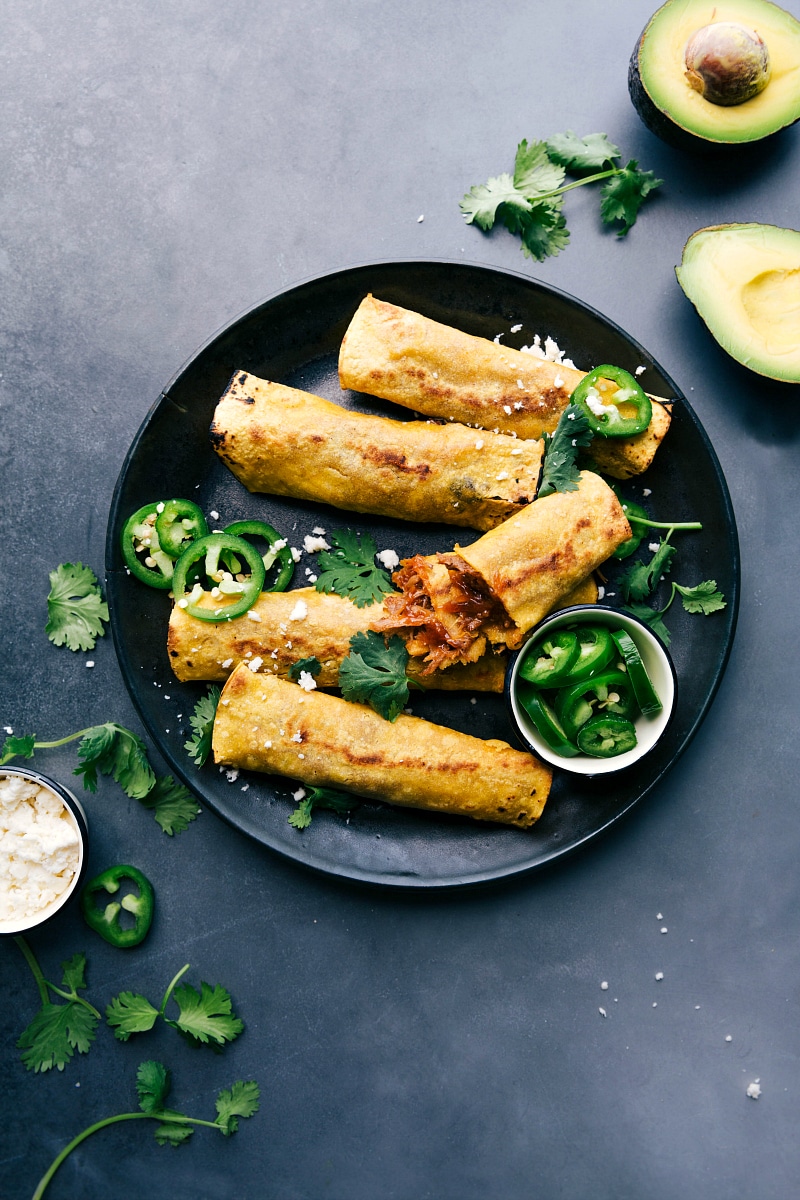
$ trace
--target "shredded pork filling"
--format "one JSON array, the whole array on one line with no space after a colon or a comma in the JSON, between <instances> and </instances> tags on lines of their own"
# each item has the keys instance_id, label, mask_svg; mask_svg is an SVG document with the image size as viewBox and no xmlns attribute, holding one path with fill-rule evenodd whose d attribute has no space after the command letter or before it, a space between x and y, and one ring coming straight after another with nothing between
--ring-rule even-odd
<instances>
[{"instance_id":1,"label":"shredded pork filling","mask_svg":"<svg viewBox=\"0 0 800 1200\"><path fill-rule=\"evenodd\" d=\"M502 605L488 590L482 578L457 554L439 554L431 556L417 556L403 561L392 577L399 594L386 596L385 605L388 615L371 626L378 632L397 633L405 638L408 654L425 660L423 675L459 663L475 662L485 652L489 643L500 642L507 645L506 635L516 628Z\"/></svg>"}]
</instances>

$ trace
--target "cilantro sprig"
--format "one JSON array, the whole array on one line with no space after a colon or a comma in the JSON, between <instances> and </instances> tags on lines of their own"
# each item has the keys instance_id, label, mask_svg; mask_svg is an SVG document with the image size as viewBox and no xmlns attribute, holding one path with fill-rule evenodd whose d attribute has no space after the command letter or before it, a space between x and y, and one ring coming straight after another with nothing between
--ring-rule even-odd
<instances>
[{"instance_id":1,"label":"cilantro sprig","mask_svg":"<svg viewBox=\"0 0 800 1200\"><path fill-rule=\"evenodd\" d=\"M358 806L359 801L349 795L328 788L309 786L307 794L298 801L297 806L289 816L288 823L298 830L306 829L311 823L312 819L312 813L315 808L326 809L339 814L349 813Z\"/></svg>"},{"instance_id":2,"label":"cilantro sprig","mask_svg":"<svg viewBox=\"0 0 800 1200\"><path fill-rule=\"evenodd\" d=\"M520 237L524 255L540 261L557 254L567 245L570 236L563 213L564 197L568 191L584 185L603 182L600 199L600 216L605 225L618 224L618 236L623 237L635 223L640 209L646 199L662 182L652 172L639 170L637 160L629 160L625 166L620 166L621 152L604 134L590 134L582 138L570 131L542 141L520 142L517 148L513 174L504 173L472 188L461 201L460 208L467 224L475 224L486 233L500 220L512 234ZM581 176L565 183L568 174Z\"/></svg>"},{"instance_id":3,"label":"cilantro sprig","mask_svg":"<svg viewBox=\"0 0 800 1200\"><path fill-rule=\"evenodd\" d=\"M199 767L204 765L211 751L212 745L213 726L221 693L220 688L215 685L210 685L207 693L196 702L193 712L189 719L193 734L184 744L184 748Z\"/></svg>"},{"instance_id":4,"label":"cilantro sprig","mask_svg":"<svg viewBox=\"0 0 800 1200\"><path fill-rule=\"evenodd\" d=\"M112 721L101 725L93 726L52 741L39 740L35 734L19 736L8 735L0 748L0 767L17 757L31 759L37 750L57 748L80 739L77 751L79 763L73 774L82 776L85 789L94 793L97 789L98 774L111 775L129 797L140 801L153 812L155 818L166 834L184 831L200 811L196 801L189 791L170 776L158 779L149 761L145 744L136 733Z\"/></svg>"},{"instance_id":5,"label":"cilantro sprig","mask_svg":"<svg viewBox=\"0 0 800 1200\"><path fill-rule=\"evenodd\" d=\"M129 1120L152 1119L158 1123L153 1135L159 1145L177 1146L189 1140L197 1126L215 1129L227 1137L238 1131L239 1120L251 1117L258 1111L260 1092L255 1081L235 1081L229 1089L221 1089L215 1100L216 1118L212 1121L188 1116L166 1106L171 1084L170 1072L162 1063L152 1060L141 1062L137 1070L136 1085L139 1104L139 1111L120 1113L97 1121L82 1131L58 1154L42 1177L32 1199L41 1200L55 1173L70 1154L90 1136L109 1125Z\"/></svg>"},{"instance_id":6,"label":"cilantro sprig","mask_svg":"<svg viewBox=\"0 0 800 1200\"><path fill-rule=\"evenodd\" d=\"M541 483L536 497L541 498L556 492L576 491L580 481L580 471L576 464L579 451L591 444L594 435L587 417L581 408L574 404L569 404L560 417L556 428L552 435L547 433L543 435L544 449Z\"/></svg>"},{"instance_id":7,"label":"cilantro sprig","mask_svg":"<svg viewBox=\"0 0 800 1200\"><path fill-rule=\"evenodd\" d=\"M377 548L371 536L367 534L359 535L351 529L334 530L330 535L334 548L329 551L322 550L318 556L318 576L315 586L317 591L342 595L350 598L357 607L364 607L379 601L386 594L393 590L388 571L376 564L375 559Z\"/></svg>"},{"instance_id":8,"label":"cilantro sprig","mask_svg":"<svg viewBox=\"0 0 800 1200\"><path fill-rule=\"evenodd\" d=\"M110 1001L105 1011L106 1019L118 1040L127 1042L132 1034L150 1031L159 1018L176 1030L193 1046L212 1043L220 1047L233 1040L243 1031L244 1023L233 1013L230 993L223 987L200 981L200 991L188 984L176 986L191 966L187 962L169 983L159 1007L155 1008L144 995L125 990ZM171 997L178 1006L178 1016L174 1020L166 1016L166 1008Z\"/></svg>"},{"instance_id":9,"label":"cilantro sprig","mask_svg":"<svg viewBox=\"0 0 800 1200\"><path fill-rule=\"evenodd\" d=\"M51 588L47 598L48 620L44 628L49 638L56 646L66 645L71 651L82 651L94 649L97 637L105 636L104 622L109 621L109 611L96 576L91 569L80 563L63 563L49 574Z\"/></svg>"},{"instance_id":10,"label":"cilantro sprig","mask_svg":"<svg viewBox=\"0 0 800 1200\"><path fill-rule=\"evenodd\" d=\"M350 640L350 652L339 667L339 686L345 700L368 704L385 719L394 722L407 705L410 686L421 687L406 676L408 654L403 638L393 634L386 643L381 635L373 631L356 633Z\"/></svg>"},{"instance_id":11,"label":"cilantro sprig","mask_svg":"<svg viewBox=\"0 0 800 1200\"><path fill-rule=\"evenodd\" d=\"M726 601L715 580L706 580L694 586L686 586L672 580L668 599L662 607L656 608L643 602L655 592L662 580L670 573L676 549L669 541L670 531L666 538L661 539L649 562L636 561L621 573L617 582L626 605L624 609L640 619L659 636L666 646L670 644L671 636L663 619L677 596L681 597L682 606L686 612L708 616L726 607Z\"/></svg>"},{"instance_id":12,"label":"cilantro sprig","mask_svg":"<svg viewBox=\"0 0 800 1200\"><path fill-rule=\"evenodd\" d=\"M30 946L22 936L13 937L33 973L39 992L40 1008L15 1043L22 1052L22 1061L28 1070L43 1073L54 1068L62 1072L75 1053L87 1054L95 1037L101 1014L78 992L86 989L86 956L79 952L61 964L63 975L60 987L46 979ZM65 1002L52 1002L50 992Z\"/></svg>"}]
</instances>

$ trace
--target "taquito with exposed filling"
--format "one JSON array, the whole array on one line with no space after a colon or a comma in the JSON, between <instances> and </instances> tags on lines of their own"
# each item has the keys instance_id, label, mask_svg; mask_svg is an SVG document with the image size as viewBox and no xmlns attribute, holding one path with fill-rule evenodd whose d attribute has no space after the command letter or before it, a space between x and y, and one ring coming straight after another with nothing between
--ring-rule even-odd
<instances>
[{"instance_id":1,"label":"taquito with exposed filling","mask_svg":"<svg viewBox=\"0 0 800 1200\"><path fill-rule=\"evenodd\" d=\"M413 557L402 561L392 579L401 594L387 596L384 603L389 615L373 623L373 630L404 635L410 656L424 658L425 672L446 669L453 664L478 661L489 646L513 648L553 607L561 607L562 598L612 554L632 533L619 500L607 483L594 473L583 471L576 490L551 494L538 500L500 526L465 547L456 545L453 552Z\"/></svg>"},{"instance_id":2,"label":"taquito with exposed filling","mask_svg":"<svg viewBox=\"0 0 800 1200\"><path fill-rule=\"evenodd\" d=\"M339 359L340 386L383 398L419 413L518 436L523 439L540 439L545 432L552 433L584 371L466 333L368 294L357 310L342 340ZM649 466L669 426L671 418L663 400L652 397L652 417L648 430L631 438L595 437L589 452L600 470L622 480L643 472Z\"/></svg>"},{"instance_id":3,"label":"taquito with exposed filling","mask_svg":"<svg viewBox=\"0 0 800 1200\"><path fill-rule=\"evenodd\" d=\"M535 498L540 476L544 443L470 429L460 424L441 425L430 421L400 421L348 410L326 399L240 371L234 374L214 413L209 438L218 455L248 490L327 504L350 511L375 514L419 522L441 522L483 530L495 527Z\"/></svg>"},{"instance_id":4,"label":"taquito with exposed filling","mask_svg":"<svg viewBox=\"0 0 800 1200\"><path fill-rule=\"evenodd\" d=\"M264 592L247 615L228 621L212 623L192 616L176 604L171 611L168 634L168 656L173 672L180 681L224 681L240 663L252 664L258 671L288 678L290 668L301 659L315 657L322 666L315 678L318 688L337 687L340 664L350 651L350 640L355 634L368 632L374 622L388 616L385 603L358 608L348 597L318 592L313 588L300 588L289 592ZM424 679L424 687L454 691L502 692L507 656L502 653L487 653L475 662L454 665L448 670L430 672ZM561 600L559 607L596 602L598 593L594 579L588 578ZM407 672L410 678L420 679L424 670L423 659L411 657ZM216 608L219 602L208 597L205 603Z\"/></svg>"},{"instance_id":5,"label":"taquito with exposed filling","mask_svg":"<svg viewBox=\"0 0 800 1200\"><path fill-rule=\"evenodd\" d=\"M531 754L516 750L501 740L483 740L413 716L401 715L392 724L364 705L351 703L329 693L317 691L306 692L297 685L274 677L255 674L241 664L227 680L217 709L212 744L214 759L219 765L277 774L308 785L332 787L359 796L389 803L527 828L539 818L548 795L552 776L550 770Z\"/></svg>"}]
</instances>

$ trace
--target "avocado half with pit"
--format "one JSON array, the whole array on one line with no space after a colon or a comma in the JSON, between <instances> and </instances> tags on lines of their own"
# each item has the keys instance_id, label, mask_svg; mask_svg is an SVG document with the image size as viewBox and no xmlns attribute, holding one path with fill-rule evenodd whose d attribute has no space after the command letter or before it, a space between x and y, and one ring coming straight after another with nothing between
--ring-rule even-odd
<instances>
[{"instance_id":1,"label":"avocado half with pit","mask_svg":"<svg viewBox=\"0 0 800 1200\"><path fill-rule=\"evenodd\" d=\"M653 16L641 34L629 63L628 86L634 106L648 128L667 142L684 149L739 146L764 139L800 119L800 21L768 0L721 0L716 4L705 0L669 0Z\"/></svg>"},{"instance_id":2,"label":"avocado half with pit","mask_svg":"<svg viewBox=\"0 0 800 1200\"><path fill-rule=\"evenodd\" d=\"M775 226L751 223L712 226L700 229L689 238L684 249L681 264L676 269L678 281L717 341L733 358L756 373L785 382L800 383L800 231Z\"/></svg>"}]
</instances>

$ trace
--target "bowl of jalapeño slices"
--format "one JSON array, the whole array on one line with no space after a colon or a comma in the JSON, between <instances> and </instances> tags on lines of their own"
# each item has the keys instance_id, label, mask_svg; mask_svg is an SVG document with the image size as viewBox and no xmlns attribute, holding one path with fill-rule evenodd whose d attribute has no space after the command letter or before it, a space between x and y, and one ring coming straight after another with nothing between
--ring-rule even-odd
<instances>
[{"instance_id":1,"label":"bowl of jalape\u00f1o slices","mask_svg":"<svg viewBox=\"0 0 800 1200\"><path fill-rule=\"evenodd\" d=\"M673 662L659 638L633 615L602 605L581 605L562 610L544 619L509 663L505 684L506 701L515 727L526 745L542 760L573 773L591 776L618 771L635 763L655 746L667 727L675 707L677 684Z\"/></svg>"}]
</instances>

